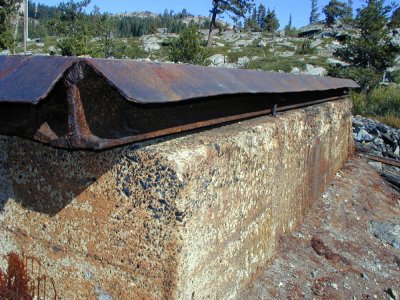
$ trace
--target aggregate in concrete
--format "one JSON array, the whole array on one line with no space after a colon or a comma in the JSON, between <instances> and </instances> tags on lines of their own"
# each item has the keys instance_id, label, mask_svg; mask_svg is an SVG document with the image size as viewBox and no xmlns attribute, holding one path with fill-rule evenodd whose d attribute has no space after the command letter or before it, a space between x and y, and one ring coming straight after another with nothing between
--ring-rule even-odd
<instances>
[{"instance_id":1,"label":"aggregate in concrete","mask_svg":"<svg viewBox=\"0 0 400 300\"><path fill-rule=\"evenodd\" d=\"M275 117L263 117L199 132L124 147L102 152L69 151L56 149L20 138L0 137L0 173L2 189L0 202L4 203L0 218L0 257L14 251L35 257L42 265L42 271L54 280L57 294L66 299L98 299L104 296L115 299L235 299L254 273L274 257L277 238L295 228L309 209L320 197L353 149L350 100L342 100L286 112ZM5 259L0 259L0 267L5 267Z\"/></svg>"}]
</instances>

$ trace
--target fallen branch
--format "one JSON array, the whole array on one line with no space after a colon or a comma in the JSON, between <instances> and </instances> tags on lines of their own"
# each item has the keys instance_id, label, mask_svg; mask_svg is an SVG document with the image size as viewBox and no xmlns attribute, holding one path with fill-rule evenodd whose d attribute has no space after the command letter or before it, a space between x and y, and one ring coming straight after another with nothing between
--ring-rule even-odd
<instances>
[{"instance_id":1,"label":"fallen branch","mask_svg":"<svg viewBox=\"0 0 400 300\"><path fill-rule=\"evenodd\" d=\"M369 160L380 162L385 164L395 166L400 168L400 161L394 160L395 159L386 158L371 154L367 152L365 152L359 149L357 149L357 154Z\"/></svg>"},{"instance_id":2,"label":"fallen branch","mask_svg":"<svg viewBox=\"0 0 400 300\"><path fill-rule=\"evenodd\" d=\"M380 162L384 164L393 166L398 167L400 168L400 161L398 161L393 159L382 157L372 154L367 151L363 149L357 148L356 152L359 156L372 161ZM384 172L380 172L380 174L385 181L389 184L389 186L395 190L400 193L400 176L396 174L392 173Z\"/></svg>"},{"instance_id":3,"label":"fallen branch","mask_svg":"<svg viewBox=\"0 0 400 300\"><path fill-rule=\"evenodd\" d=\"M383 178L391 184L400 188L400 176L383 172L382 171L381 175Z\"/></svg>"}]
</instances>

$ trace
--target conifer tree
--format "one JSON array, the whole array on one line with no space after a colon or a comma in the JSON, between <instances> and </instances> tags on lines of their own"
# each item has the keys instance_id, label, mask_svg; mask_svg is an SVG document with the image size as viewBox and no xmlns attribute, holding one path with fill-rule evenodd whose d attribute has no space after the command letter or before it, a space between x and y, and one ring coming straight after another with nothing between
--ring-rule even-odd
<instances>
[{"instance_id":1,"label":"conifer tree","mask_svg":"<svg viewBox=\"0 0 400 300\"><path fill-rule=\"evenodd\" d=\"M248 21L248 26L249 26L251 30L255 31L259 31L260 29L257 16L258 16L257 8L255 7L254 6L251 17Z\"/></svg>"},{"instance_id":2,"label":"conifer tree","mask_svg":"<svg viewBox=\"0 0 400 300\"><path fill-rule=\"evenodd\" d=\"M348 8L349 16L350 17L352 18L353 16L353 9L354 5L353 0L348 0L347 4Z\"/></svg>"},{"instance_id":3,"label":"conifer tree","mask_svg":"<svg viewBox=\"0 0 400 300\"><path fill-rule=\"evenodd\" d=\"M336 70L336 75L346 77L350 77L356 80L366 89L370 88L381 79L386 69L394 65L396 56L400 53L400 47L391 43L391 37L387 26L388 22L388 14L394 7L384 5L384 0L368 0L368 4L358 11L355 21L355 26L360 32L360 37L352 39L348 41L345 48L337 51L337 55L343 60L349 63L349 67L340 70Z\"/></svg>"},{"instance_id":4,"label":"conifer tree","mask_svg":"<svg viewBox=\"0 0 400 300\"><path fill-rule=\"evenodd\" d=\"M266 7L262 4L260 4L258 8L257 17L258 26L263 30L265 29L265 23L266 11Z\"/></svg>"},{"instance_id":5,"label":"conifer tree","mask_svg":"<svg viewBox=\"0 0 400 300\"><path fill-rule=\"evenodd\" d=\"M62 55L71 56L85 55L89 53L90 49L90 42L91 38L89 35L89 29L88 22L86 22L83 11L86 6L90 4L91 0L84 0L76 2L72 0L67 1L69 2L63 2L59 4L59 9L61 13L59 28L59 33L65 36L58 42L59 49L61 49Z\"/></svg>"},{"instance_id":6,"label":"conifer tree","mask_svg":"<svg viewBox=\"0 0 400 300\"><path fill-rule=\"evenodd\" d=\"M286 25L284 29L285 33L286 36L293 37L295 33L295 29L292 24L292 14L289 15L289 20L287 25Z\"/></svg>"},{"instance_id":7,"label":"conifer tree","mask_svg":"<svg viewBox=\"0 0 400 300\"><path fill-rule=\"evenodd\" d=\"M16 15L19 5L20 1L16 0L0 0L0 49L10 49L14 48L14 42L15 44L14 38L12 32L12 18Z\"/></svg>"},{"instance_id":8,"label":"conifer tree","mask_svg":"<svg viewBox=\"0 0 400 300\"><path fill-rule=\"evenodd\" d=\"M390 27L393 28L400 28L400 8L397 8L393 13L391 18Z\"/></svg>"},{"instance_id":9,"label":"conifer tree","mask_svg":"<svg viewBox=\"0 0 400 300\"><path fill-rule=\"evenodd\" d=\"M309 21L310 25L317 23L319 21L320 13L318 11L318 4L317 0L311 0L311 11Z\"/></svg>"},{"instance_id":10,"label":"conifer tree","mask_svg":"<svg viewBox=\"0 0 400 300\"><path fill-rule=\"evenodd\" d=\"M169 53L169 59L174 62L181 62L195 64L202 64L205 58L204 53L204 48L202 45L202 40L200 35L198 32L196 27L189 27L183 31L177 40L171 45Z\"/></svg>"},{"instance_id":11,"label":"conifer tree","mask_svg":"<svg viewBox=\"0 0 400 300\"><path fill-rule=\"evenodd\" d=\"M217 16L225 12L230 12L239 17L244 17L250 10L254 5L254 0L212 0L211 19L208 38L207 46L212 46L212 32L216 27L216 20Z\"/></svg>"},{"instance_id":12,"label":"conifer tree","mask_svg":"<svg viewBox=\"0 0 400 300\"><path fill-rule=\"evenodd\" d=\"M280 25L276 15L275 10L273 10L271 11L268 7L268 9L265 20L265 30L270 33L272 33L273 38L275 33L276 32Z\"/></svg>"},{"instance_id":13,"label":"conifer tree","mask_svg":"<svg viewBox=\"0 0 400 300\"><path fill-rule=\"evenodd\" d=\"M339 19L350 16L349 15L349 6L345 3L341 2L337 0L330 0L328 4L323 8L323 13L324 13L326 17L326 21L325 22L328 27L332 26L338 18Z\"/></svg>"}]
</instances>

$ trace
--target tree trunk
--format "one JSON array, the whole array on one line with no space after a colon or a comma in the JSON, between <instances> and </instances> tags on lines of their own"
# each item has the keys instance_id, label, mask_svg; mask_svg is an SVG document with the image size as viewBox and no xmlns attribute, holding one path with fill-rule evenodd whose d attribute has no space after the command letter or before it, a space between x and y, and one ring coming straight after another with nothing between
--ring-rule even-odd
<instances>
[{"instance_id":1,"label":"tree trunk","mask_svg":"<svg viewBox=\"0 0 400 300\"><path fill-rule=\"evenodd\" d=\"M216 26L216 19L218 8L219 1L217 0L216 1L214 0L213 3L212 15L209 32L208 36L207 47L211 47L212 46L213 38L212 32L213 30Z\"/></svg>"},{"instance_id":2,"label":"tree trunk","mask_svg":"<svg viewBox=\"0 0 400 300\"><path fill-rule=\"evenodd\" d=\"M16 52L16 48L18 33L20 19L19 10L19 6L18 9L16 13L16 16L15 23L16 21L15 28L13 36L13 53L15 56Z\"/></svg>"}]
</instances>

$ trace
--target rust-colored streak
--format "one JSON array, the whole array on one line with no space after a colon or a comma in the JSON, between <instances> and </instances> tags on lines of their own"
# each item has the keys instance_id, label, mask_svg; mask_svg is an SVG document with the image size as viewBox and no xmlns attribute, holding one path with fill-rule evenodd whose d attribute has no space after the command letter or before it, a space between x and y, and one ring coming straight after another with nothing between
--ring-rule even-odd
<instances>
[{"instance_id":1,"label":"rust-colored streak","mask_svg":"<svg viewBox=\"0 0 400 300\"><path fill-rule=\"evenodd\" d=\"M25 102L36 103L43 99L68 68L75 64L80 63L90 65L100 73L111 83L129 100L141 103L158 103L174 101L181 101L196 98L243 93L281 93L317 91L345 88L358 88L357 84L351 80L326 77L273 73L251 70L243 70L205 67L188 65L179 65L121 60L86 59L59 57L38 57L2 56L0 60L0 102Z\"/></svg>"},{"instance_id":2,"label":"rust-colored streak","mask_svg":"<svg viewBox=\"0 0 400 300\"><path fill-rule=\"evenodd\" d=\"M77 60L73 58L57 57L59 58L38 56L39 57L11 56L0 56L0 102L27 103L36 104L45 98L52 89L56 83L63 75Z\"/></svg>"},{"instance_id":3,"label":"rust-colored streak","mask_svg":"<svg viewBox=\"0 0 400 300\"><path fill-rule=\"evenodd\" d=\"M92 135L87 123L82 103L80 98L80 94L79 90L76 85L73 85L67 89L67 96L69 107L69 118L68 122L69 132L69 136L74 144L79 147L81 140Z\"/></svg>"},{"instance_id":4,"label":"rust-colored streak","mask_svg":"<svg viewBox=\"0 0 400 300\"><path fill-rule=\"evenodd\" d=\"M311 105L343 97L351 89L359 86L351 80L264 72L251 70L239 70L183 65L141 62L121 60L83 59L78 58L5 56L0 58L0 134L23 136L58 147L78 149L102 149L185 131L268 114L275 108L279 111ZM10 114L18 113L14 119L10 119Z\"/></svg>"},{"instance_id":5,"label":"rust-colored streak","mask_svg":"<svg viewBox=\"0 0 400 300\"><path fill-rule=\"evenodd\" d=\"M311 245L314 250L317 254L326 258L326 259L344 263L345 265L349 265L350 263L349 261L340 255L334 252L324 244L322 240L316 237L313 237L311 241Z\"/></svg>"},{"instance_id":6,"label":"rust-colored streak","mask_svg":"<svg viewBox=\"0 0 400 300\"><path fill-rule=\"evenodd\" d=\"M0 271L0 299L28 299L26 300L34 299L34 287L29 277L26 264L24 263L24 259L19 257L16 253L10 253L7 257L8 267L6 272Z\"/></svg>"},{"instance_id":7,"label":"rust-colored streak","mask_svg":"<svg viewBox=\"0 0 400 300\"><path fill-rule=\"evenodd\" d=\"M127 100L139 103L159 103L180 101L222 95L269 93L291 93L313 91L321 91L344 88L358 88L357 84L351 80L301 75L274 73L251 70L245 70L218 68L211 68L187 65L177 65L157 63L101 60L87 59L86 62L100 73L125 96Z\"/></svg>"},{"instance_id":8,"label":"rust-colored streak","mask_svg":"<svg viewBox=\"0 0 400 300\"><path fill-rule=\"evenodd\" d=\"M7 255L8 268L6 272L3 272L0 268L0 299L22 299L27 300L32 299L54 299L54 300L58 299L55 287L54 280L46 275L46 271L42 267L41 263L36 258L24 255L20 256L17 254L12 252ZM50 298L47 297L49 291L52 296ZM51 285L47 284L48 279L51 283Z\"/></svg>"},{"instance_id":9,"label":"rust-colored streak","mask_svg":"<svg viewBox=\"0 0 400 300\"><path fill-rule=\"evenodd\" d=\"M171 134L174 134L196 129L220 124L230 122L257 117L264 115L270 114L272 111L272 109L267 109L265 110L226 117L209 120L206 121L193 123L181 126L174 127L162 130L155 131L148 133L125 138L121 139L104 139L93 145L95 150L114 147L139 141L146 140L163 136ZM334 97L334 98L325 99L314 101L307 102L295 105L285 106L278 108L277 111L285 111L291 109L304 107L309 105L313 105L321 103L336 100L343 98Z\"/></svg>"}]
</instances>

